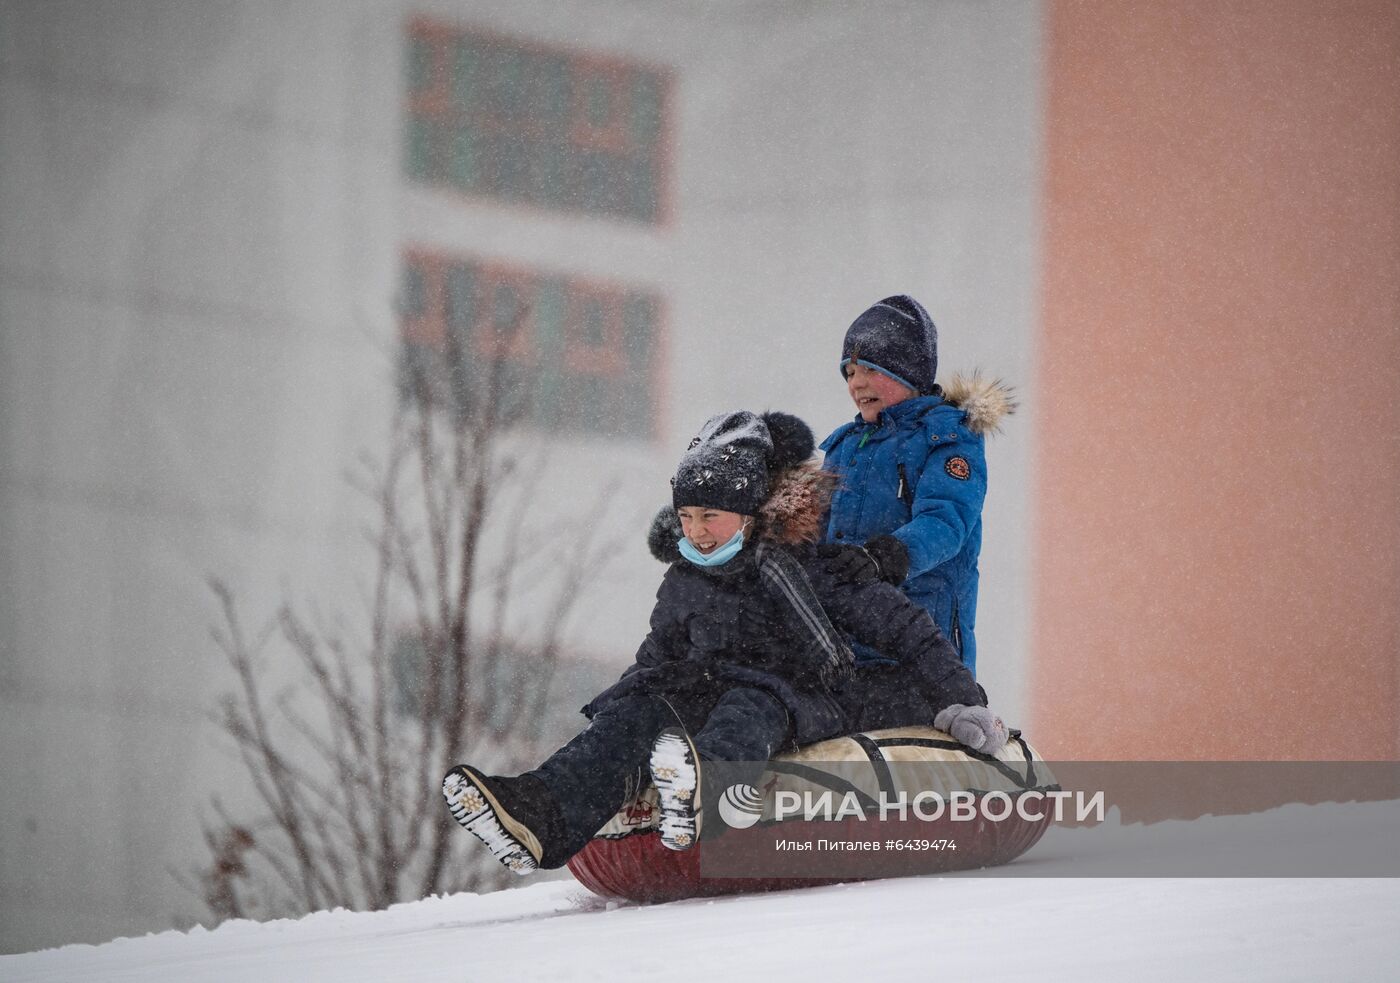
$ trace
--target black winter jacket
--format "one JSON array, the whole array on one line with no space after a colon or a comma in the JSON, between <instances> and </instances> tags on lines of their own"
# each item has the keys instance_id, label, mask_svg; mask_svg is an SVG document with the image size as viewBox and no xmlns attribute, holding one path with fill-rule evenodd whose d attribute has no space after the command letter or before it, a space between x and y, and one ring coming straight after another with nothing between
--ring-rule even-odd
<instances>
[{"instance_id":1,"label":"black winter jacket","mask_svg":"<svg viewBox=\"0 0 1400 983\"><path fill-rule=\"evenodd\" d=\"M856 722L837 694L822 685L809 640L794 630L789 614L762 584L754 548L746 547L729 564L704 569L679 558L672 563L659 587L648 633L623 677L583 709L590 717L614 700L642 691L686 704L689 712L704 716L723 692L738 685L763 689L778 698L790 713L793 742L804 745L851 731ZM980 688L928 614L895 587L878 581L860 584L836 581L826 570L826 561L807 545L780 545L798 560L831 623L839 632L873 648L907 668L912 685L920 686L931 710L927 725L936 711L954 703L985 704ZM761 525L772 548L776 522Z\"/></svg>"}]
</instances>

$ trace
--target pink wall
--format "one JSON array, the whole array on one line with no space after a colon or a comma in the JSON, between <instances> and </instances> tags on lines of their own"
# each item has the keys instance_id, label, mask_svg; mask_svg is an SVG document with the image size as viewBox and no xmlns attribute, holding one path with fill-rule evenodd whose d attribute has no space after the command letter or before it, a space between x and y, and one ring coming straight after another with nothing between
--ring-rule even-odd
<instances>
[{"instance_id":1,"label":"pink wall","mask_svg":"<svg viewBox=\"0 0 1400 983\"><path fill-rule=\"evenodd\" d=\"M1047 755L1086 759L1395 758L1400 750L1400 266L1400 4L1389 2L1062 2L1047 6L1046 168L1037 458L1036 622L1032 693L1035 741Z\"/></svg>"}]
</instances>

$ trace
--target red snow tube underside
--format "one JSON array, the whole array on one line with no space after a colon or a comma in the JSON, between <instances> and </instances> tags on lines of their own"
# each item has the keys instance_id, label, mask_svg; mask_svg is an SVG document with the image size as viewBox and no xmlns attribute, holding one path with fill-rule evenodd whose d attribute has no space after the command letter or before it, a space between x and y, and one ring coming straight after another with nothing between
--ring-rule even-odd
<instances>
[{"instance_id":1,"label":"red snow tube underside","mask_svg":"<svg viewBox=\"0 0 1400 983\"><path fill-rule=\"evenodd\" d=\"M724 837L820 836L835 840L954 840L957 850L923 850L894 854L885 852L847 859L838 876L702 877L700 860L707 841L686 852L665 849L655 828L654 791L648 790L626 808L567 864L577 881L598 895L648 903L727 894L755 893L893 876L939 873L1005 864L1023 854L1038 842L1052 822L1050 817L1032 821L1015 814L997 823L984 820L953 822L947 815L937 820L898 819L862 821L853 818L826 822L791 820L746 830L724 830ZM842 760L842 754L882 755L891 762L935 757L941 762L974 760L975 756L949 751L950 737L926 728L906 728L826 742L788 757L803 760ZM1034 762L1036 788L1053 787L1053 778L1029 746L1019 741L998 757L1015 769ZM802 868L816 872L832 869L818 860Z\"/></svg>"},{"instance_id":2,"label":"red snow tube underside","mask_svg":"<svg viewBox=\"0 0 1400 983\"><path fill-rule=\"evenodd\" d=\"M652 831L615 840L595 839L568 862L568 867L578 881L595 894L645 903L657 903L696 897L763 892L838 883L840 879L754 878L704 878L699 874L701 847L679 852L668 849L661 844L659 833Z\"/></svg>"}]
</instances>

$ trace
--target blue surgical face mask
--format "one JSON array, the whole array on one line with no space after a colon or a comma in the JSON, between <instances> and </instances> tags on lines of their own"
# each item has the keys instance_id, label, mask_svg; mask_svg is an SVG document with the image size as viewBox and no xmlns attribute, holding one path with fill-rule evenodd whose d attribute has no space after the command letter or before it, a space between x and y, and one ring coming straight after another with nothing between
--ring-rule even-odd
<instances>
[{"instance_id":1,"label":"blue surgical face mask","mask_svg":"<svg viewBox=\"0 0 1400 983\"><path fill-rule=\"evenodd\" d=\"M742 549L744 542L744 525L729 540L709 554L702 553L684 536L679 541L679 549L682 556L693 564L704 567L715 567L727 563Z\"/></svg>"}]
</instances>

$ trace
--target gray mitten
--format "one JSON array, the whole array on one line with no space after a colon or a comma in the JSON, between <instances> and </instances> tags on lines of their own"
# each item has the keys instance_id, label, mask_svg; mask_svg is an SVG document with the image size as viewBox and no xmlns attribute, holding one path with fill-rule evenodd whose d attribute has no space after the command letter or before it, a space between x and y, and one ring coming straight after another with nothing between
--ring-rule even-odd
<instances>
[{"instance_id":1,"label":"gray mitten","mask_svg":"<svg viewBox=\"0 0 1400 983\"><path fill-rule=\"evenodd\" d=\"M937 713L933 727L950 734L961 743L974 750L990 755L995 754L1004 747L1008 739L1008 729L1002 720L987 707L954 704Z\"/></svg>"}]
</instances>

